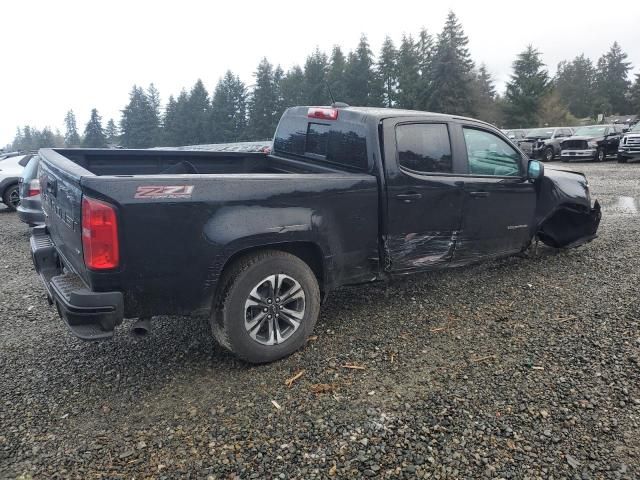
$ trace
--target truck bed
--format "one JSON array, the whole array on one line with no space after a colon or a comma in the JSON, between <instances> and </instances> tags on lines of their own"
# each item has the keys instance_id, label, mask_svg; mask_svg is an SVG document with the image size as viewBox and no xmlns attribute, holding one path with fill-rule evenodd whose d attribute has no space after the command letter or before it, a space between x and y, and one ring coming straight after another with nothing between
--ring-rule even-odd
<instances>
[{"instance_id":1,"label":"truck bed","mask_svg":"<svg viewBox=\"0 0 640 480\"><path fill-rule=\"evenodd\" d=\"M97 176L165 175L170 174L245 174L268 173L307 173L331 171L323 167L289 159L285 159L259 152L226 152L167 150L131 150L65 149L56 149L52 151L69 160L88 172Z\"/></svg>"},{"instance_id":2,"label":"truck bed","mask_svg":"<svg viewBox=\"0 0 640 480\"><path fill-rule=\"evenodd\" d=\"M327 285L362 282L376 275L378 249L378 186L376 177L367 173L346 172L303 161L261 153L131 150L42 149L39 175L43 196L46 229L66 270L78 275L93 292L120 291L124 296L125 318L162 314L189 313L210 308L221 266L234 252L262 245L288 243L320 245L322 259L331 266L325 273ZM120 264L115 270L96 272L87 268L83 259L82 230L82 200L86 197L109 203L115 208L119 232Z\"/></svg>"}]
</instances>

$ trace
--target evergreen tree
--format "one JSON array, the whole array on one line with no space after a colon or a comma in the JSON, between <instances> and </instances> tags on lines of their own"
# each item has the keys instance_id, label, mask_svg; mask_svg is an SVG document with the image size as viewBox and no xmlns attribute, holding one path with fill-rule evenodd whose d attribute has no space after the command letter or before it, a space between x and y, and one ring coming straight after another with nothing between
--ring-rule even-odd
<instances>
[{"instance_id":1,"label":"evergreen tree","mask_svg":"<svg viewBox=\"0 0 640 480\"><path fill-rule=\"evenodd\" d=\"M347 96L349 104L357 106L382 106L383 87L379 77L374 69L374 62L373 55L368 43L366 36L362 35L358 46L354 52L349 52L345 75Z\"/></svg>"},{"instance_id":2,"label":"evergreen tree","mask_svg":"<svg viewBox=\"0 0 640 480\"><path fill-rule=\"evenodd\" d=\"M117 143L118 139L118 129L113 119L109 119L109 120L105 129L105 134L107 141L109 144L113 144Z\"/></svg>"},{"instance_id":3,"label":"evergreen tree","mask_svg":"<svg viewBox=\"0 0 640 480\"><path fill-rule=\"evenodd\" d=\"M77 147L81 145L81 140L77 130L77 125L75 115L72 109L66 113L64 122L65 124L65 146L69 148Z\"/></svg>"},{"instance_id":4,"label":"evergreen tree","mask_svg":"<svg viewBox=\"0 0 640 480\"><path fill-rule=\"evenodd\" d=\"M304 70L304 87L303 92L304 103L311 105L325 105L330 103L329 95L326 86L326 77L328 65L328 59L325 53L317 49L306 59Z\"/></svg>"},{"instance_id":5,"label":"evergreen tree","mask_svg":"<svg viewBox=\"0 0 640 480\"><path fill-rule=\"evenodd\" d=\"M276 128L278 119L276 115L278 107L278 86L274 75L273 66L264 57L259 64L255 73L255 86L248 105L248 113L249 117L248 128L248 137L255 140L271 138Z\"/></svg>"},{"instance_id":6,"label":"evergreen tree","mask_svg":"<svg viewBox=\"0 0 640 480\"><path fill-rule=\"evenodd\" d=\"M279 64L274 71L273 78L275 93L275 119L274 119L276 127L278 122L286 108L284 101L282 89L282 83L285 77L284 71Z\"/></svg>"},{"instance_id":7,"label":"evergreen tree","mask_svg":"<svg viewBox=\"0 0 640 480\"><path fill-rule=\"evenodd\" d=\"M640 74L636 74L635 82L633 84L631 88L629 97L630 101L631 113L638 115L640 115Z\"/></svg>"},{"instance_id":8,"label":"evergreen tree","mask_svg":"<svg viewBox=\"0 0 640 480\"><path fill-rule=\"evenodd\" d=\"M484 64L481 64L474 76L472 87L473 110L478 119L497 125L502 124L502 113L497 102L497 96L493 79L491 75Z\"/></svg>"},{"instance_id":9,"label":"evergreen tree","mask_svg":"<svg viewBox=\"0 0 640 480\"><path fill-rule=\"evenodd\" d=\"M34 139L34 135L31 133L36 130L27 125L23 127L23 135L22 142L20 150L27 152L34 150L37 146L35 144Z\"/></svg>"},{"instance_id":10,"label":"evergreen tree","mask_svg":"<svg viewBox=\"0 0 640 480\"><path fill-rule=\"evenodd\" d=\"M122 111L122 118L120 124L122 145L128 148L149 148L155 146L157 132L156 129L154 108L148 96L143 89L134 85L131 91L129 102Z\"/></svg>"},{"instance_id":11,"label":"evergreen tree","mask_svg":"<svg viewBox=\"0 0 640 480\"><path fill-rule=\"evenodd\" d=\"M346 88L345 79L346 59L340 47L338 46L334 46L329 63L327 75L327 82L336 101L341 102L346 102L347 95Z\"/></svg>"},{"instance_id":12,"label":"evergreen tree","mask_svg":"<svg viewBox=\"0 0 640 480\"><path fill-rule=\"evenodd\" d=\"M246 99L247 95L244 83L230 71L227 71L225 75L218 83L214 92L212 104L212 114L211 118L213 130L214 142L234 142L246 139Z\"/></svg>"},{"instance_id":13,"label":"evergreen tree","mask_svg":"<svg viewBox=\"0 0 640 480\"><path fill-rule=\"evenodd\" d=\"M424 110L428 109L429 105L433 71L433 61L435 50L433 38L424 27L419 33L418 40L414 46L415 54L417 58L417 65L419 76L415 87L416 91L416 99L417 105L413 108L419 108Z\"/></svg>"},{"instance_id":14,"label":"evergreen tree","mask_svg":"<svg viewBox=\"0 0 640 480\"><path fill-rule=\"evenodd\" d=\"M90 119L86 125L82 145L83 147L92 148L105 148L107 140L103 129L100 116L98 113L97 109L93 108L91 112Z\"/></svg>"},{"instance_id":15,"label":"evergreen tree","mask_svg":"<svg viewBox=\"0 0 640 480\"><path fill-rule=\"evenodd\" d=\"M176 101L173 96L170 96L165 111L163 122L163 144L170 146L178 146L187 145L189 140L189 132L187 131L188 119L188 102L189 98L187 93L183 88Z\"/></svg>"},{"instance_id":16,"label":"evergreen tree","mask_svg":"<svg viewBox=\"0 0 640 480\"><path fill-rule=\"evenodd\" d=\"M450 10L443 30L438 37L429 76L429 82L427 108L435 112L463 115L473 115L471 95L474 65L467 48L468 40L455 14Z\"/></svg>"},{"instance_id":17,"label":"evergreen tree","mask_svg":"<svg viewBox=\"0 0 640 480\"><path fill-rule=\"evenodd\" d=\"M558 90L551 90L542 100L538 110L536 124L543 126L568 126L577 124L577 119L571 114L566 106L561 99Z\"/></svg>"},{"instance_id":18,"label":"evergreen tree","mask_svg":"<svg viewBox=\"0 0 640 480\"><path fill-rule=\"evenodd\" d=\"M301 67L296 65L288 71L281 81L280 84L280 91L282 106L286 108L307 103L305 100L305 76Z\"/></svg>"},{"instance_id":19,"label":"evergreen tree","mask_svg":"<svg viewBox=\"0 0 640 480\"><path fill-rule=\"evenodd\" d=\"M34 136L34 150L37 150L41 148L52 148L56 146L56 139L54 134L49 127L45 127L40 131L35 130L36 134Z\"/></svg>"},{"instance_id":20,"label":"evergreen tree","mask_svg":"<svg viewBox=\"0 0 640 480\"><path fill-rule=\"evenodd\" d=\"M398 75L397 98L398 107L408 109L418 109L417 101L421 77L420 72L420 60L418 56L417 49L411 36L403 36L398 53L397 68Z\"/></svg>"},{"instance_id":21,"label":"evergreen tree","mask_svg":"<svg viewBox=\"0 0 640 480\"><path fill-rule=\"evenodd\" d=\"M548 73L542 61L540 52L529 45L526 50L519 54L513 64L513 73L506 89L506 113L508 125L513 128L517 127L521 128L534 126L538 117L538 112L544 97L549 93L550 83Z\"/></svg>"},{"instance_id":22,"label":"evergreen tree","mask_svg":"<svg viewBox=\"0 0 640 480\"><path fill-rule=\"evenodd\" d=\"M595 69L590 59L581 54L569 62L565 61L559 63L556 75L554 81L555 89L560 97L566 104L570 112L577 117L582 118L590 116L594 114L594 99L596 95L595 86Z\"/></svg>"},{"instance_id":23,"label":"evergreen tree","mask_svg":"<svg viewBox=\"0 0 640 480\"><path fill-rule=\"evenodd\" d=\"M17 127L15 136L11 146L11 150L18 151L19 151L23 150L24 140L24 138L21 127Z\"/></svg>"},{"instance_id":24,"label":"evergreen tree","mask_svg":"<svg viewBox=\"0 0 640 480\"><path fill-rule=\"evenodd\" d=\"M213 135L210 127L211 105L208 92L205 87L202 81L198 79L190 91L185 102L184 97L179 98L180 105L182 128L181 145L192 145L208 143L212 141Z\"/></svg>"},{"instance_id":25,"label":"evergreen tree","mask_svg":"<svg viewBox=\"0 0 640 480\"><path fill-rule=\"evenodd\" d=\"M378 62L378 70L383 86L383 105L386 107L392 107L397 104L398 74L398 52L395 47L391 38L387 36L384 41L382 46Z\"/></svg>"},{"instance_id":26,"label":"evergreen tree","mask_svg":"<svg viewBox=\"0 0 640 480\"><path fill-rule=\"evenodd\" d=\"M596 86L598 94L603 101L602 104L609 108L605 111L597 113L614 114L626 114L629 108L628 93L631 83L628 77L629 72L632 67L631 63L627 61L628 55L623 51L618 43L614 42L609 51L600 58L598 62L598 70L596 76Z\"/></svg>"},{"instance_id":27,"label":"evergreen tree","mask_svg":"<svg viewBox=\"0 0 640 480\"><path fill-rule=\"evenodd\" d=\"M154 132L154 145L159 145L162 143L161 114L161 100L159 92L153 83L150 83L147 89L146 93L153 110L153 115L149 118L152 124L151 126Z\"/></svg>"}]
</instances>

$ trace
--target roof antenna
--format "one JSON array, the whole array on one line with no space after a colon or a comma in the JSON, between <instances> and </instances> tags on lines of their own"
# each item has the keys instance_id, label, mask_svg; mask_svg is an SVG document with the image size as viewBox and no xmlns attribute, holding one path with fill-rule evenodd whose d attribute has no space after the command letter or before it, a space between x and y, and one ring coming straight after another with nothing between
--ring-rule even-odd
<instances>
[{"instance_id":1,"label":"roof antenna","mask_svg":"<svg viewBox=\"0 0 640 480\"><path fill-rule=\"evenodd\" d=\"M330 97L332 102L332 106L336 103L335 99L330 88L329 82L325 81L326 86Z\"/></svg>"},{"instance_id":2,"label":"roof antenna","mask_svg":"<svg viewBox=\"0 0 640 480\"><path fill-rule=\"evenodd\" d=\"M330 106L333 108L345 108L350 106L346 103L342 102L336 102L336 101L333 95L328 82L325 81L326 86L333 104Z\"/></svg>"}]
</instances>

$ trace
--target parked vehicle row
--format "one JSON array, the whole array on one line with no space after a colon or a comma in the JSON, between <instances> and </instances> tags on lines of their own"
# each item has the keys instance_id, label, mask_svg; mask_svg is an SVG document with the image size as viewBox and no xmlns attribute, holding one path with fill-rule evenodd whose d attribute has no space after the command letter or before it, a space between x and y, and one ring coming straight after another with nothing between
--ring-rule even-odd
<instances>
[{"instance_id":1,"label":"parked vehicle row","mask_svg":"<svg viewBox=\"0 0 640 480\"><path fill-rule=\"evenodd\" d=\"M612 156L616 156L620 164L632 160L640 160L640 122L631 128L622 124L610 124L575 127L553 127L537 128L526 130L503 130L504 134L513 142L530 158L539 159L545 162L549 162L559 158L566 163L575 160L593 160L601 162Z\"/></svg>"}]
</instances>

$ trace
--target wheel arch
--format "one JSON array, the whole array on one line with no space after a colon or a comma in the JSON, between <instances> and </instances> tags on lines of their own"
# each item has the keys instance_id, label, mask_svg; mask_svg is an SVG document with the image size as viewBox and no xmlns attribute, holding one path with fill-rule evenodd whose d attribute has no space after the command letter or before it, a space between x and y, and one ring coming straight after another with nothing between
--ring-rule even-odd
<instances>
[{"instance_id":1,"label":"wheel arch","mask_svg":"<svg viewBox=\"0 0 640 480\"><path fill-rule=\"evenodd\" d=\"M321 246L312 241L302 240L290 241L264 244L241 248L235 251L225 259L220 270L214 296L214 301L218 298L220 291L221 285L224 275L236 262L245 257L262 251L273 250L289 253L297 257L308 265L316 277L322 298L327 295L329 288L328 269L325 260L325 256Z\"/></svg>"}]
</instances>

